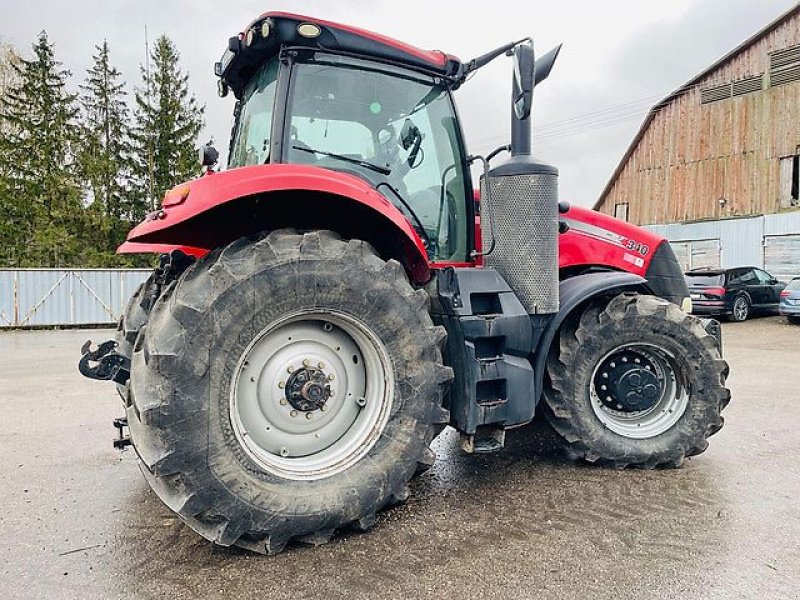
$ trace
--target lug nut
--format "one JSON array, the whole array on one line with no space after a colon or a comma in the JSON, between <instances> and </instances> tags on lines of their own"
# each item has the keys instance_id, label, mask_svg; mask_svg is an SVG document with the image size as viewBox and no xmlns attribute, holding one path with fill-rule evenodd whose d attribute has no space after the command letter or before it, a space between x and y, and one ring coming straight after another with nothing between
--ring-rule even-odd
<instances>
[{"instance_id":1,"label":"lug nut","mask_svg":"<svg viewBox=\"0 0 800 600\"><path fill-rule=\"evenodd\" d=\"M282 379L278 384L278 387L282 389L285 387L285 383Z\"/></svg>"},{"instance_id":2,"label":"lug nut","mask_svg":"<svg viewBox=\"0 0 800 600\"><path fill-rule=\"evenodd\" d=\"M325 410L326 412L326 405L322 405L320 408L320 410L324 412Z\"/></svg>"},{"instance_id":3,"label":"lug nut","mask_svg":"<svg viewBox=\"0 0 800 600\"><path fill-rule=\"evenodd\" d=\"M310 364L310 360L308 359L304 359L302 362L302 363L304 367L308 367Z\"/></svg>"},{"instance_id":4,"label":"lug nut","mask_svg":"<svg viewBox=\"0 0 800 600\"><path fill-rule=\"evenodd\" d=\"M280 404L285 406L287 403L287 399L285 398L281 398L279 401Z\"/></svg>"},{"instance_id":5,"label":"lug nut","mask_svg":"<svg viewBox=\"0 0 800 600\"><path fill-rule=\"evenodd\" d=\"M307 413L306 414L306 419L308 420L312 419L312 414L314 413L309 412Z\"/></svg>"},{"instance_id":6,"label":"lug nut","mask_svg":"<svg viewBox=\"0 0 800 600\"><path fill-rule=\"evenodd\" d=\"M295 370L293 366L291 365L287 367L287 373L292 374Z\"/></svg>"},{"instance_id":7,"label":"lug nut","mask_svg":"<svg viewBox=\"0 0 800 600\"><path fill-rule=\"evenodd\" d=\"M296 417L298 413L296 410L292 410L290 413L291 418L292 417Z\"/></svg>"},{"instance_id":8,"label":"lug nut","mask_svg":"<svg viewBox=\"0 0 800 600\"><path fill-rule=\"evenodd\" d=\"M335 376L332 372L331 374L329 374L327 378L329 382L330 381L334 381L335 380Z\"/></svg>"},{"instance_id":9,"label":"lug nut","mask_svg":"<svg viewBox=\"0 0 800 600\"><path fill-rule=\"evenodd\" d=\"M321 370L325 368L325 366L324 362L319 362L317 366Z\"/></svg>"}]
</instances>

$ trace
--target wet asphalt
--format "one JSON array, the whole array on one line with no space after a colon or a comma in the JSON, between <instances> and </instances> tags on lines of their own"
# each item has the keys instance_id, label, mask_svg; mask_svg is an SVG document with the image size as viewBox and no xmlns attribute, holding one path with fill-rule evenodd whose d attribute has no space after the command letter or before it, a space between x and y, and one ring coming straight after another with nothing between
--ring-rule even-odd
<instances>
[{"instance_id":1,"label":"wet asphalt","mask_svg":"<svg viewBox=\"0 0 800 600\"><path fill-rule=\"evenodd\" d=\"M616 471L567 462L545 428L535 425L509 433L505 452L487 456L467 456L458 451L457 436L449 429L434 443L439 462L412 485L413 495L405 505L383 512L376 528L368 533L342 532L326 547L296 546L273 558L212 546L180 523L153 495L138 470L135 453L112 450L112 419L123 414L113 386L80 378L75 367L80 344L89 337L97 341L111 337L111 331L0 332L0 599L11 599L348 598L454 598L777 599L800 598L800 330L777 317L722 326L733 400L725 412L726 424L706 452L676 471Z\"/></svg>"}]
</instances>

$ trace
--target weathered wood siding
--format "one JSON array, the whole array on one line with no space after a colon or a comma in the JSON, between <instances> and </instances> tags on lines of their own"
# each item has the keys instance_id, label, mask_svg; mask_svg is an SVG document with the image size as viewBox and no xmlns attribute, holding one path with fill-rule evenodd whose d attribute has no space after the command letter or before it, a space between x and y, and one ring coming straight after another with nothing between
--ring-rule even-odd
<instances>
[{"instance_id":1,"label":"weathered wood siding","mask_svg":"<svg viewBox=\"0 0 800 600\"><path fill-rule=\"evenodd\" d=\"M632 153L597 204L598 210L613 215L615 204L629 202L629 221L640 224L665 223L777 212L779 207L780 158L797 153L800 146L800 81L701 105L699 90L769 72L771 52L800 44L800 13L795 15L725 62L686 91L656 110L652 119ZM720 198L726 199L725 206L720 205ZM768 86L768 75L763 84Z\"/></svg>"}]
</instances>

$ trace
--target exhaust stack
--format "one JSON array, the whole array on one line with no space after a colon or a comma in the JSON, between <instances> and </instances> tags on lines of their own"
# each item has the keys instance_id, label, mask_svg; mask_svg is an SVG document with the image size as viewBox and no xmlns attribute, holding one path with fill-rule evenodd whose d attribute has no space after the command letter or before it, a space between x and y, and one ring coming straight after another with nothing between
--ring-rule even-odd
<instances>
[{"instance_id":1,"label":"exhaust stack","mask_svg":"<svg viewBox=\"0 0 800 600\"><path fill-rule=\"evenodd\" d=\"M481 181L482 197L488 200L485 212L487 218L481 218L483 241L494 241L493 251L485 256L484 262L498 271L514 290L529 314L551 314L559 310L558 265L558 169L534 158L531 153L531 124L530 117L533 89L537 83L547 77L558 53L560 46L534 62L533 46L527 43L516 46L514 50L515 69L512 90L511 158L503 164L490 170ZM490 195L485 193L488 184Z\"/></svg>"}]
</instances>

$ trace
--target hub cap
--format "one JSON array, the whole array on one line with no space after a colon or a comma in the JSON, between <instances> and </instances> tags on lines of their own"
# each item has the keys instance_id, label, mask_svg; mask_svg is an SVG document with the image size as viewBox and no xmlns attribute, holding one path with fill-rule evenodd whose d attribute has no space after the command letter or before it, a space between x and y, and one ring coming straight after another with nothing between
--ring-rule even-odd
<instances>
[{"instance_id":1,"label":"hub cap","mask_svg":"<svg viewBox=\"0 0 800 600\"><path fill-rule=\"evenodd\" d=\"M668 430L678 421L685 411L689 401L689 391L674 356L662 348L648 344L627 344L618 347L604 356L593 371L590 390L592 408L599 420L609 429L622 436L639 439L654 437Z\"/></svg>"},{"instance_id":2,"label":"hub cap","mask_svg":"<svg viewBox=\"0 0 800 600\"><path fill-rule=\"evenodd\" d=\"M242 354L233 376L230 405L231 422L237 439L251 459L268 472L292 479L317 479L341 472L362 458L376 442L388 420L394 391L394 379L388 354L382 343L364 323L344 313L315 311L296 314L272 324L259 333Z\"/></svg>"}]
</instances>

